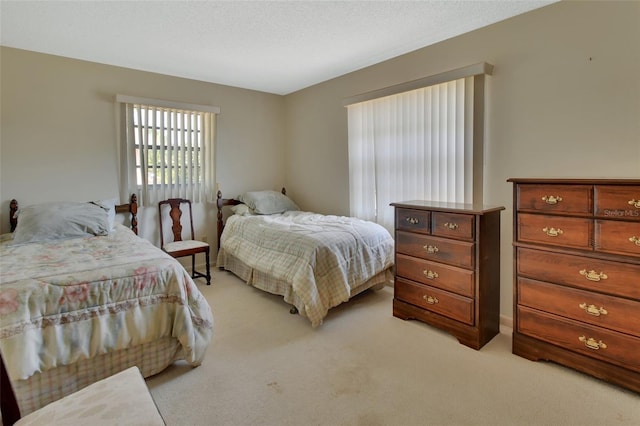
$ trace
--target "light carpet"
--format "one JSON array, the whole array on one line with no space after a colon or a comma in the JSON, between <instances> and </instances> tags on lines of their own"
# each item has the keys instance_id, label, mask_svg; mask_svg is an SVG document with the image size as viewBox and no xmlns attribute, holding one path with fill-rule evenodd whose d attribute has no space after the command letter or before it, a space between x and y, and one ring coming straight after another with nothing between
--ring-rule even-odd
<instances>
[{"instance_id":1,"label":"light carpet","mask_svg":"<svg viewBox=\"0 0 640 426\"><path fill-rule=\"evenodd\" d=\"M331 310L323 325L314 330L307 319L289 313L289 307L281 297L268 294L248 286L229 272L215 270L211 287L198 280L199 287L212 307L215 321L213 339L202 365L195 369L180 362L146 381L158 407L168 425L359 425L366 426L389 425L640 425L640 395L549 362L532 362L512 354L510 332L500 334L478 351L463 346L451 335L416 321L404 321L392 316L393 288L366 292L347 303Z\"/></svg>"}]
</instances>

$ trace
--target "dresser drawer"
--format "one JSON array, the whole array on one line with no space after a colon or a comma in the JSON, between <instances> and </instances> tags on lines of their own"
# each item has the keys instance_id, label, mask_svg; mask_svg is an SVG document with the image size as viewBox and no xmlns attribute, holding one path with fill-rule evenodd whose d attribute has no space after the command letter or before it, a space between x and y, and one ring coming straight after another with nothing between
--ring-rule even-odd
<instances>
[{"instance_id":1,"label":"dresser drawer","mask_svg":"<svg viewBox=\"0 0 640 426\"><path fill-rule=\"evenodd\" d=\"M430 234L430 224L431 212L428 211L398 208L397 207L395 215L395 225L397 230L404 230L426 234Z\"/></svg>"},{"instance_id":2,"label":"dresser drawer","mask_svg":"<svg viewBox=\"0 0 640 426\"><path fill-rule=\"evenodd\" d=\"M399 231L396 232L396 248L397 252L413 256L445 263L452 265L473 269L474 265L474 243L470 243L422 235Z\"/></svg>"},{"instance_id":3,"label":"dresser drawer","mask_svg":"<svg viewBox=\"0 0 640 426\"><path fill-rule=\"evenodd\" d=\"M517 281L518 304L526 306L557 315L580 321L640 337L640 302L562 286L527 279L519 277Z\"/></svg>"},{"instance_id":4,"label":"dresser drawer","mask_svg":"<svg viewBox=\"0 0 640 426\"><path fill-rule=\"evenodd\" d=\"M395 297L406 302L470 325L474 325L474 304L473 299L466 298L452 293L428 286L414 283L400 278L396 278L394 293Z\"/></svg>"},{"instance_id":5,"label":"dresser drawer","mask_svg":"<svg viewBox=\"0 0 640 426\"><path fill-rule=\"evenodd\" d=\"M640 256L640 222L613 221L605 220L596 220L595 225L595 247L596 251L635 256Z\"/></svg>"},{"instance_id":6,"label":"dresser drawer","mask_svg":"<svg viewBox=\"0 0 640 426\"><path fill-rule=\"evenodd\" d=\"M517 220L518 232L517 241L547 244L585 249L591 249L592 245L591 241L591 237L593 229L593 221L589 219L565 217L559 216L530 214L520 213Z\"/></svg>"},{"instance_id":7,"label":"dresser drawer","mask_svg":"<svg viewBox=\"0 0 640 426\"><path fill-rule=\"evenodd\" d=\"M518 313L517 328L519 332L567 349L571 351L579 353L636 371L640 371L640 338L635 337L613 331L544 313L524 307L518 305Z\"/></svg>"},{"instance_id":8,"label":"dresser drawer","mask_svg":"<svg viewBox=\"0 0 640 426\"><path fill-rule=\"evenodd\" d=\"M434 212L432 215L432 234L438 236L450 238L460 239L473 241L475 236L474 229L474 216L470 215L452 213Z\"/></svg>"},{"instance_id":9,"label":"dresser drawer","mask_svg":"<svg viewBox=\"0 0 640 426\"><path fill-rule=\"evenodd\" d=\"M611 261L524 248L517 248L517 274L541 281L569 285L587 290L636 299L640 299L640 287L639 283L640 271L640 264L635 264Z\"/></svg>"},{"instance_id":10,"label":"dresser drawer","mask_svg":"<svg viewBox=\"0 0 640 426\"><path fill-rule=\"evenodd\" d=\"M400 254L396 254L396 275L435 287L453 292L468 297L474 297L475 291L475 275L473 271L446 265Z\"/></svg>"},{"instance_id":11,"label":"dresser drawer","mask_svg":"<svg viewBox=\"0 0 640 426\"><path fill-rule=\"evenodd\" d=\"M640 186L624 186L602 185L596 185L595 190L595 212L596 216L610 218L614 217L640 220Z\"/></svg>"},{"instance_id":12,"label":"dresser drawer","mask_svg":"<svg viewBox=\"0 0 640 426\"><path fill-rule=\"evenodd\" d=\"M517 210L532 210L546 212L579 213L591 214L593 210L593 190L591 185L556 185L518 184L517 205Z\"/></svg>"}]
</instances>

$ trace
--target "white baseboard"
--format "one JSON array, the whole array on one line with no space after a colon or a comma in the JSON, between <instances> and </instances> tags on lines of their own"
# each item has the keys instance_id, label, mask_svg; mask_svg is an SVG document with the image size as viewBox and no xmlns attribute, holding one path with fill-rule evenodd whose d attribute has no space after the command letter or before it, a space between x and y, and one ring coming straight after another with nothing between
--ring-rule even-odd
<instances>
[{"instance_id":1,"label":"white baseboard","mask_svg":"<svg viewBox=\"0 0 640 426\"><path fill-rule=\"evenodd\" d=\"M500 332L504 334L511 334L513 330L513 318L502 315L500 315Z\"/></svg>"}]
</instances>

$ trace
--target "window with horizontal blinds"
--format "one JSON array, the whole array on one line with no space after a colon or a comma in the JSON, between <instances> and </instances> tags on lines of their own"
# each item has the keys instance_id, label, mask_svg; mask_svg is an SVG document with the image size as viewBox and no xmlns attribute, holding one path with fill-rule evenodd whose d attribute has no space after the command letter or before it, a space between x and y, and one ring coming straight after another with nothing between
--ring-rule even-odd
<instances>
[{"instance_id":1,"label":"window with horizontal blinds","mask_svg":"<svg viewBox=\"0 0 640 426\"><path fill-rule=\"evenodd\" d=\"M480 202L482 198L482 162L484 79L484 74L463 77L398 93L388 90L375 91L388 95L347 105L348 121L350 191L350 215L380 223L391 231L394 227L394 212L390 202L421 200L464 203ZM369 98L366 94L355 99ZM458 78L460 73L452 73Z\"/></svg>"},{"instance_id":2,"label":"window with horizontal blinds","mask_svg":"<svg viewBox=\"0 0 640 426\"><path fill-rule=\"evenodd\" d=\"M141 205L155 205L159 201L169 198L186 198L196 202L212 201L214 197L214 171L215 113L210 111L190 110L147 104L123 102L122 106L123 138L121 157L123 183L120 188L124 193L139 192Z\"/></svg>"}]
</instances>

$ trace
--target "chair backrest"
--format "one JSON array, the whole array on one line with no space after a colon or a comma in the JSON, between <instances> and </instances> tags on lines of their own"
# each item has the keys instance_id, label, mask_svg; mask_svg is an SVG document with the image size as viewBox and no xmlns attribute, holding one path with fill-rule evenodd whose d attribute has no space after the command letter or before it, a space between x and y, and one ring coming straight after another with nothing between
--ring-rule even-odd
<instances>
[{"instance_id":1,"label":"chair backrest","mask_svg":"<svg viewBox=\"0 0 640 426\"><path fill-rule=\"evenodd\" d=\"M192 210L191 201L187 199L176 198L166 200L158 202L160 227L161 247L164 247L163 217L162 214L163 206L168 205L170 206L169 215L172 221L172 227L173 241L182 241L182 227L181 220L182 212L181 207L184 203L188 206L188 210L191 235L191 240L195 239L194 234Z\"/></svg>"}]
</instances>

